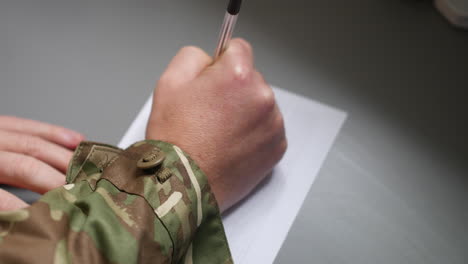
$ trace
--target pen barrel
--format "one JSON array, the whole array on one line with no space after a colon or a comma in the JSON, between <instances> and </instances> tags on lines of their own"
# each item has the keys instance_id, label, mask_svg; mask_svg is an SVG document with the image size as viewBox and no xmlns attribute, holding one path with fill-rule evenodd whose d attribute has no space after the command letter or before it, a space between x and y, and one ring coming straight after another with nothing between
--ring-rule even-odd
<instances>
[{"instance_id":1,"label":"pen barrel","mask_svg":"<svg viewBox=\"0 0 468 264\"><path fill-rule=\"evenodd\" d=\"M227 48L230 40L232 36L235 25L236 24L238 15L233 15L228 12L226 12L219 36L218 45L215 52L215 61Z\"/></svg>"}]
</instances>

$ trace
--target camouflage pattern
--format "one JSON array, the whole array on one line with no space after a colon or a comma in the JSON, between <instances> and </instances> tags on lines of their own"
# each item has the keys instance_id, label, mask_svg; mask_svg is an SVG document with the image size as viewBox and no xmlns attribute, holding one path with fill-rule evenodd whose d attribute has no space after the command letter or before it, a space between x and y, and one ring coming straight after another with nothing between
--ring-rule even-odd
<instances>
[{"instance_id":1,"label":"camouflage pattern","mask_svg":"<svg viewBox=\"0 0 468 264\"><path fill-rule=\"evenodd\" d=\"M67 173L67 185L49 192L37 202L25 209L0 213L0 263L193 263L197 264L226 263L233 263L225 235L217 204L203 173L190 157L177 147L168 143L159 141L144 141L135 144L123 151L112 146L89 142L82 143L75 152ZM136 164L145 154L155 149L165 152L166 157L159 167L148 170L139 169Z\"/></svg>"}]
</instances>

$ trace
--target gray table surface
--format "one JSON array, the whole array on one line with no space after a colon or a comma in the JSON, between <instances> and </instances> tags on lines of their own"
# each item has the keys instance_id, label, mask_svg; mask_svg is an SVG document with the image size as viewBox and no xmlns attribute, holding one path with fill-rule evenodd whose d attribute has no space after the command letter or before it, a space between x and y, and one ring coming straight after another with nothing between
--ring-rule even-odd
<instances>
[{"instance_id":1,"label":"gray table surface","mask_svg":"<svg viewBox=\"0 0 468 264\"><path fill-rule=\"evenodd\" d=\"M256 52L256 63L268 81L273 84L342 109L349 113L349 117L280 252L275 263L468 263L468 152L466 106L466 89L468 85L468 32L452 28L437 12L430 1L359 0L301 1L257 0L245 2L236 33L252 42ZM92 140L117 143L153 88L156 81L173 55L185 44L197 45L211 52L214 48L226 1L112 0L77 1L63 0L1 0L0 8L0 113L20 116L63 125L83 132Z\"/></svg>"}]
</instances>

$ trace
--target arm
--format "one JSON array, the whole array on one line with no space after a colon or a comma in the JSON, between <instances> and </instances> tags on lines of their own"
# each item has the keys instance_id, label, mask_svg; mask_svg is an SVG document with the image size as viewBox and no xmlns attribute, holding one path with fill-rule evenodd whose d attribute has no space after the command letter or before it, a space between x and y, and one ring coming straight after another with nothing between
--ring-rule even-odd
<instances>
[{"instance_id":1,"label":"arm","mask_svg":"<svg viewBox=\"0 0 468 264\"><path fill-rule=\"evenodd\" d=\"M3 229L0 233L0 259L3 263L179 263L186 258L194 259L193 263L231 263L229 251L215 200L206 181L206 177L188 155L175 146L161 141L147 141L138 143L123 151L107 145L84 142L78 147L67 174L67 184L48 193L30 207L14 211L0 213L0 222ZM144 170L138 167L138 162L153 152L166 156L160 165ZM205 251L209 247L212 253L200 256L192 253ZM28 248L28 254L22 254Z\"/></svg>"},{"instance_id":2,"label":"arm","mask_svg":"<svg viewBox=\"0 0 468 264\"><path fill-rule=\"evenodd\" d=\"M183 48L173 60L159 82L154 97L153 108L148 125L147 134L148 141L138 143L123 151L104 145L85 143L78 148L67 173L67 185L47 193L40 201L25 209L0 215L0 232L3 236L0 242L0 259L2 263L10 261L16 263L23 258L41 263L39 259L22 254L18 245L26 245L46 257L44 263L51 263L52 257L66 260L73 259L80 263L143 263L150 260L159 263L180 263L192 258L193 263L232 263L221 221L217 202L223 211L241 200L270 172L272 167L280 160L286 149L286 142L282 117L270 88L253 66L253 56L250 46L243 40L233 40L230 47L218 61L213 63L207 54L196 48ZM137 163L148 154L148 161L160 160L157 153L164 153L165 157L162 163L152 168L144 169Z\"/></svg>"}]
</instances>

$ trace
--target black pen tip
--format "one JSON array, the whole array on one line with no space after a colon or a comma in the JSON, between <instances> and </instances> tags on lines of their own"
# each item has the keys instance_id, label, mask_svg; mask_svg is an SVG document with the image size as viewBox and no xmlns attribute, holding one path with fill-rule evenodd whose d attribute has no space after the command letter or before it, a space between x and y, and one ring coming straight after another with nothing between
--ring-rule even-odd
<instances>
[{"instance_id":1,"label":"black pen tip","mask_svg":"<svg viewBox=\"0 0 468 264\"><path fill-rule=\"evenodd\" d=\"M231 15L237 15L239 13L242 1L243 0L230 0L227 10Z\"/></svg>"}]
</instances>

